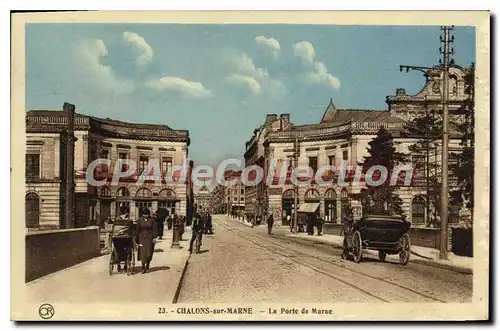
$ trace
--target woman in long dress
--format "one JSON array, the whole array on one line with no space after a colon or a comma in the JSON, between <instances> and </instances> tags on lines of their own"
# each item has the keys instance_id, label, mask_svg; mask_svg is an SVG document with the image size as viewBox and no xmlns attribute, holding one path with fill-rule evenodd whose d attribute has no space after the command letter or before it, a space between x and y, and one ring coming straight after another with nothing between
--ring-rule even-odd
<instances>
[{"instance_id":1,"label":"woman in long dress","mask_svg":"<svg viewBox=\"0 0 500 331\"><path fill-rule=\"evenodd\" d=\"M152 260L157 233L157 226L156 222L154 218L150 217L150 212L148 208L143 208L140 212L141 216L137 223L137 232L138 254L138 259L142 264L142 273L147 273L149 270L151 260Z\"/></svg>"}]
</instances>

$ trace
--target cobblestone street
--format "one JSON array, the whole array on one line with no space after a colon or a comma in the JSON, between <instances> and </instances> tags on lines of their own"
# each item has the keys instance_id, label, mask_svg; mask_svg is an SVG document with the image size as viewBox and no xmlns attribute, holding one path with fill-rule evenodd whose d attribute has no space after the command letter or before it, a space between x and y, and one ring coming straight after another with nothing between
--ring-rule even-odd
<instances>
[{"instance_id":1,"label":"cobblestone street","mask_svg":"<svg viewBox=\"0 0 500 331\"><path fill-rule=\"evenodd\" d=\"M472 295L472 276L430 266L410 263L406 266L367 258L358 264L340 259L340 250L329 246L296 240L285 235L289 233L288 227L275 228L273 237L268 235L266 227L250 228L224 216L214 216L215 236L204 236L201 254L191 256L178 301L180 303L206 302L210 303L235 302L263 303L268 302L434 302L470 302Z\"/></svg>"}]
</instances>

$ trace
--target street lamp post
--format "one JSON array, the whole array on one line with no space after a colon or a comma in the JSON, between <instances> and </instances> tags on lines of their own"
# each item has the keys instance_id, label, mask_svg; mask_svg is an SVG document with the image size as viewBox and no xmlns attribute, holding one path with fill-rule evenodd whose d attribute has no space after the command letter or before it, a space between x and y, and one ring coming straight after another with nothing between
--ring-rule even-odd
<instances>
[{"instance_id":1,"label":"street lamp post","mask_svg":"<svg viewBox=\"0 0 500 331\"><path fill-rule=\"evenodd\" d=\"M293 212L294 210L293 221L293 232L296 233L298 232L298 187L297 183L294 182L294 207ZM300 151L299 141L298 138L295 138L294 151L294 169L298 169L298 159Z\"/></svg>"},{"instance_id":2,"label":"street lamp post","mask_svg":"<svg viewBox=\"0 0 500 331\"><path fill-rule=\"evenodd\" d=\"M443 48L439 49L444 58L440 61L442 65L441 71L443 76L442 99L443 116L442 133L441 182L441 198L440 215L441 219L440 232L440 259L447 259L448 237L448 151L448 144L449 105L449 75L450 55L454 54L454 50L450 48L449 44L454 42L454 37L450 35L454 27L452 26L443 26L441 29L444 35L440 36L440 40L443 44ZM407 73L411 70L418 70L425 73L432 68L426 67L400 65L400 72L405 68Z\"/></svg>"}]
</instances>

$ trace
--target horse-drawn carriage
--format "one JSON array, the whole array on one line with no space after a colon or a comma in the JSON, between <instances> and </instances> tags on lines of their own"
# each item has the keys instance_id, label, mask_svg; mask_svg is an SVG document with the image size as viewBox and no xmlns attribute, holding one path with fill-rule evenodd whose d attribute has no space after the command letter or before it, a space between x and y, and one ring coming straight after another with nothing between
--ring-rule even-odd
<instances>
[{"instance_id":1,"label":"horse-drawn carriage","mask_svg":"<svg viewBox=\"0 0 500 331\"><path fill-rule=\"evenodd\" d=\"M409 231L412 224L398 216L378 215L368 215L362 217L357 221L352 220L344 223L344 230L343 228L344 237L342 258L347 259L348 256L352 256L354 262L359 263L362 257L362 249L377 250L380 261L385 261L387 254L391 255L398 254L400 263L404 265L408 263L410 255L410 238Z\"/></svg>"}]
</instances>

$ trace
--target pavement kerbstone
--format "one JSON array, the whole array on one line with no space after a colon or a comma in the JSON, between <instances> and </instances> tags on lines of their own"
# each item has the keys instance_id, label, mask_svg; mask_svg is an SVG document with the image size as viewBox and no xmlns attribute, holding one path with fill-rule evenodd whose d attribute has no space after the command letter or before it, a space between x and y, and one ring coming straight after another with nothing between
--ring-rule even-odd
<instances>
[{"instance_id":1,"label":"pavement kerbstone","mask_svg":"<svg viewBox=\"0 0 500 331\"><path fill-rule=\"evenodd\" d=\"M458 264L451 260L438 260L431 257L426 257L420 253L423 251L425 252L431 250L425 247L413 246L412 249L412 254L410 258L410 263L417 263L450 270L461 273L469 274L473 274L473 268L468 266ZM310 236L306 234L290 234L286 236L317 243L329 245L338 248L343 248L343 237L334 235ZM379 252L371 250L364 250L364 253L377 257ZM388 255L386 260L397 261L399 260ZM472 258L470 258L470 263L472 263ZM465 260L467 258L459 257ZM414 251L418 254L416 256Z\"/></svg>"}]
</instances>

